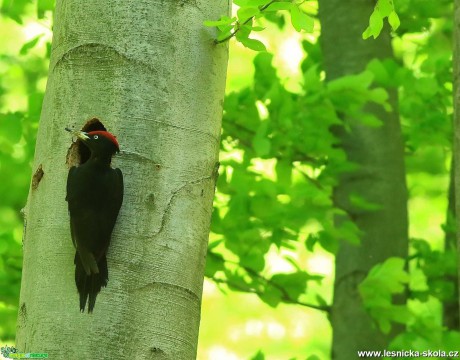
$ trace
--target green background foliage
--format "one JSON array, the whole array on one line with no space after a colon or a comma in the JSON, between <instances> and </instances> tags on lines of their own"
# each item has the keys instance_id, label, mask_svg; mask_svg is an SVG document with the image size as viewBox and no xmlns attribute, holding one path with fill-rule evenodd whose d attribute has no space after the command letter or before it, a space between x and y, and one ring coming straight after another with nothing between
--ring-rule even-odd
<instances>
[{"instance_id":1,"label":"green background foliage","mask_svg":"<svg viewBox=\"0 0 460 360\"><path fill-rule=\"evenodd\" d=\"M331 330L327 312L331 303L335 253L343 240L359 246L361 232L344 212L333 205L332 192L340 174L354 170L356 165L348 161L330 130L347 116L360 119L364 126L379 127L382 121L362 109L370 101L389 111L386 88L398 88L400 116L405 140L411 244L409 259L390 259L372 270L359 287L366 308L382 331L387 332L395 322L406 324L406 330L392 342L393 349L453 349L460 343L459 332L444 329L441 323L441 303L455 298L456 253L454 248L444 245L445 234L452 231L452 221L446 221L452 130L452 3L447 1L398 0L381 2L363 33L363 37L377 37L385 20L392 26L395 58L382 61L372 60L362 73L348 76L326 83L320 46L316 1L237 0L233 18L210 19L205 25L219 27L218 42L230 37L231 51L222 131L221 162L208 254L199 353L199 359L323 359L329 357ZM26 204L36 133L45 89L52 31L53 0L3 0L0 9L0 273L0 340L6 344L14 339L21 270L22 207ZM357 194L350 194L350 202L360 211L375 211L380 207ZM408 306L393 305L393 295L403 292L404 284L409 286ZM338 214L346 219L338 226L333 221Z\"/></svg>"}]
</instances>

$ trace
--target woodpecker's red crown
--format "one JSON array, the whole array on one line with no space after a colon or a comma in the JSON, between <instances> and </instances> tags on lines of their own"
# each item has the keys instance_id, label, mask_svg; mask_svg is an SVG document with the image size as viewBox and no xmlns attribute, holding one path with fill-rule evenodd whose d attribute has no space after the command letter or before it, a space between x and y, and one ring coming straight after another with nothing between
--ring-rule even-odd
<instances>
[{"instance_id":1,"label":"woodpecker's red crown","mask_svg":"<svg viewBox=\"0 0 460 360\"><path fill-rule=\"evenodd\" d=\"M90 136L97 135L99 136L103 136L109 140L116 146L118 152L119 150L119 145L117 140L115 136L112 134L106 131L99 130L97 131L93 131L86 133Z\"/></svg>"}]
</instances>

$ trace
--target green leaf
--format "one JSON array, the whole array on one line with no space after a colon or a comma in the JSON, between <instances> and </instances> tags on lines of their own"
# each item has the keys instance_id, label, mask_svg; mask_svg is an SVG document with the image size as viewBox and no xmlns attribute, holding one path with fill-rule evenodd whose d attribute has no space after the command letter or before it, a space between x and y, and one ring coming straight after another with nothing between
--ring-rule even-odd
<instances>
[{"instance_id":1,"label":"green leaf","mask_svg":"<svg viewBox=\"0 0 460 360\"><path fill-rule=\"evenodd\" d=\"M363 34L363 38L366 39L372 36L375 38L377 38L381 31L383 27L383 19L379 12L375 10L374 10L370 17L369 22L369 26L365 31Z\"/></svg>"},{"instance_id":2,"label":"green leaf","mask_svg":"<svg viewBox=\"0 0 460 360\"><path fill-rule=\"evenodd\" d=\"M264 12L276 11L283 10L288 10L290 11L292 7L297 7L296 5L291 2L274 2L276 3L272 3L269 7L264 10Z\"/></svg>"},{"instance_id":3,"label":"green leaf","mask_svg":"<svg viewBox=\"0 0 460 360\"><path fill-rule=\"evenodd\" d=\"M259 298L264 302L270 306L274 308L281 302L282 293L281 295L281 291L273 287L268 287L263 293L259 295Z\"/></svg>"},{"instance_id":4,"label":"green leaf","mask_svg":"<svg viewBox=\"0 0 460 360\"><path fill-rule=\"evenodd\" d=\"M376 6L377 11L379 12L382 18L386 17L392 12L394 12L394 8L393 1L391 0L379 0Z\"/></svg>"},{"instance_id":5,"label":"green leaf","mask_svg":"<svg viewBox=\"0 0 460 360\"><path fill-rule=\"evenodd\" d=\"M37 17L40 19L44 18L44 15L46 11L54 11L55 4L55 0L38 0L37 5Z\"/></svg>"},{"instance_id":6,"label":"green leaf","mask_svg":"<svg viewBox=\"0 0 460 360\"><path fill-rule=\"evenodd\" d=\"M372 31L370 27L368 26L364 32L363 31L362 38L364 39L368 39L371 35L372 37Z\"/></svg>"},{"instance_id":7,"label":"green leaf","mask_svg":"<svg viewBox=\"0 0 460 360\"><path fill-rule=\"evenodd\" d=\"M314 25L314 21L311 17L306 14L297 6L292 6L290 10L291 16L291 21L294 28L299 32L303 30L307 32L313 32Z\"/></svg>"},{"instance_id":8,"label":"green leaf","mask_svg":"<svg viewBox=\"0 0 460 360\"><path fill-rule=\"evenodd\" d=\"M223 25L227 25L233 23L236 19L235 17L231 18L227 16L222 16L219 20L215 21L213 21L207 20L203 22L204 25L210 27L215 27Z\"/></svg>"},{"instance_id":9,"label":"green leaf","mask_svg":"<svg viewBox=\"0 0 460 360\"><path fill-rule=\"evenodd\" d=\"M20 55L26 55L31 49L35 47L40 39L43 35L42 33L31 40L27 42L21 47L20 52L19 50Z\"/></svg>"},{"instance_id":10,"label":"green leaf","mask_svg":"<svg viewBox=\"0 0 460 360\"><path fill-rule=\"evenodd\" d=\"M263 6L269 3L271 1L267 0L234 0L233 3L241 8L244 7L258 7Z\"/></svg>"},{"instance_id":11,"label":"green leaf","mask_svg":"<svg viewBox=\"0 0 460 360\"><path fill-rule=\"evenodd\" d=\"M428 99L432 97L439 91L439 87L435 78L431 77L421 77L423 78L418 78L415 84L414 88L416 92L420 94L423 98Z\"/></svg>"},{"instance_id":12,"label":"green leaf","mask_svg":"<svg viewBox=\"0 0 460 360\"><path fill-rule=\"evenodd\" d=\"M387 109L385 110L391 111L391 107L387 102L388 98L388 94L386 90L383 88L375 88L370 91L369 96L369 100L382 105ZM384 106L387 105L389 106Z\"/></svg>"},{"instance_id":13,"label":"green leaf","mask_svg":"<svg viewBox=\"0 0 460 360\"><path fill-rule=\"evenodd\" d=\"M22 135L22 123L21 121L24 115L24 114L17 112L15 113L8 113L0 114L0 140L3 139L10 144L15 144L21 139Z\"/></svg>"},{"instance_id":14,"label":"green leaf","mask_svg":"<svg viewBox=\"0 0 460 360\"><path fill-rule=\"evenodd\" d=\"M378 204L370 202L361 196L357 194L354 193L349 195L350 204L355 208L367 211L376 211L382 209L382 206Z\"/></svg>"},{"instance_id":15,"label":"green leaf","mask_svg":"<svg viewBox=\"0 0 460 360\"><path fill-rule=\"evenodd\" d=\"M269 154L271 146L270 142L267 138L259 137L254 137L252 144L256 153L259 157L263 157Z\"/></svg>"},{"instance_id":16,"label":"green leaf","mask_svg":"<svg viewBox=\"0 0 460 360\"><path fill-rule=\"evenodd\" d=\"M405 269L405 259L393 257L387 259L385 262L375 265L369 272L367 276L358 287L361 296L363 300L364 305L371 315L377 322L382 332L387 333L391 330L391 322L406 323L411 320L412 315L406 306L396 305L392 303L393 296L405 292L405 286L409 281L409 275Z\"/></svg>"},{"instance_id":17,"label":"green leaf","mask_svg":"<svg viewBox=\"0 0 460 360\"><path fill-rule=\"evenodd\" d=\"M231 34L231 29L233 29L233 27L230 27L230 29L228 31L222 32L218 35L216 39L217 41L221 41L231 36L232 32Z\"/></svg>"},{"instance_id":18,"label":"green leaf","mask_svg":"<svg viewBox=\"0 0 460 360\"><path fill-rule=\"evenodd\" d=\"M23 24L22 17L26 12L27 7L33 0L3 0L2 5L0 9L0 13L5 16L7 16L18 23Z\"/></svg>"},{"instance_id":19,"label":"green leaf","mask_svg":"<svg viewBox=\"0 0 460 360\"><path fill-rule=\"evenodd\" d=\"M305 242L305 245L308 251L313 252L315 244L317 243L319 238L317 234L309 234L309 235Z\"/></svg>"},{"instance_id":20,"label":"green leaf","mask_svg":"<svg viewBox=\"0 0 460 360\"><path fill-rule=\"evenodd\" d=\"M394 11L390 13L388 17L388 21L390 25L391 26L393 31L397 30L399 28L400 24L400 20L396 12Z\"/></svg>"},{"instance_id":21,"label":"green leaf","mask_svg":"<svg viewBox=\"0 0 460 360\"><path fill-rule=\"evenodd\" d=\"M339 243L337 239L330 232L322 230L317 234L318 236L318 241L322 248L327 251L333 254L337 253L339 247ZM347 240L349 240L348 237Z\"/></svg>"},{"instance_id":22,"label":"green leaf","mask_svg":"<svg viewBox=\"0 0 460 360\"><path fill-rule=\"evenodd\" d=\"M405 270L405 259L393 257L387 259L385 262L377 264L371 269L366 277L359 286L359 290L364 302L367 307L371 307L377 305L387 304L391 303L392 295L402 293L404 290L404 284L408 283L409 279L409 275Z\"/></svg>"},{"instance_id":23,"label":"green leaf","mask_svg":"<svg viewBox=\"0 0 460 360\"><path fill-rule=\"evenodd\" d=\"M268 92L270 92L272 104L277 100L276 95L271 91L275 85L279 82L276 71L272 64L273 59L273 55L267 52L263 52L256 55L253 62L254 62L255 71L254 76L254 93L257 98L262 99L266 97Z\"/></svg>"},{"instance_id":24,"label":"green leaf","mask_svg":"<svg viewBox=\"0 0 460 360\"><path fill-rule=\"evenodd\" d=\"M244 23L247 20L251 18L260 13L260 10L256 7L241 7L237 12L238 20L239 18L240 23Z\"/></svg>"},{"instance_id":25,"label":"green leaf","mask_svg":"<svg viewBox=\"0 0 460 360\"><path fill-rule=\"evenodd\" d=\"M256 355L255 355L250 359L253 360L265 360L265 357L262 351L259 350Z\"/></svg>"},{"instance_id":26,"label":"green leaf","mask_svg":"<svg viewBox=\"0 0 460 360\"><path fill-rule=\"evenodd\" d=\"M305 359L307 360L321 360L321 358L316 355L311 355L307 358ZM296 359L292 359L290 360L294 360Z\"/></svg>"},{"instance_id":27,"label":"green leaf","mask_svg":"<svg viewBox=\"0 0 460 360\"><path fill-rule=\"evenodd\" d=\"M375 128L380 127L384 124L383 121L378 118L378 117L371 113L362 113L358 118L359 122L366 126L373 127Z\"/></svg>"},{"instance_id":28,"label":"green leaf","mask_svg":"<svg viewBox=\"0 0 460 360\"><path fill-rule=\"evenodd\" d=\"M285 159L278 159L275 168L276 173L277 177L277 183L283 186L289 187L291 185L292 179L292 165L290 161L286 161Z\"/></svg>"},{"instance_id":29,"label":"green leaf","mask_svg":"<svg viewBox=\"0 0 460 360\"><path fill-rule=\"evenodd\" d=\"M356 89L364 89L368 88L371 84L374 77L371 71L367 70L357 75L349 75L338 78L331 81L327 85L329 90L336 92L345 90Z\"/></svg>"},{"instance_id":30,"label":"green leaf","mask_svg":"<svg viewBox=\"0 0 460 360\"><path fill-rule=\"evenodd\" d=\"M324 307L328 306L328 304L324 298L318 294L315 295L317 303L321 306L325 306Z\"/></svg>"},{"instance_id":31,"label":"green leaf","mask_svg":"<svg viewBox=\"0 0 460 360\"><path fill-rule=\"evenodd\" d=\"M253 50L258 51L266 51L266 47L265 46L261 41L254 39L246 38L237 36L237 40L246 47Z\"/></svg>"},{"instance_id":32,"label":"green leaf","mask_svg":"<svg viewBox=\"0 0 460 360\"><path fill-rule=\"evenodd\" d=\"M216 272L224 270L224 259L221 254L213 253L208 250L208 253L206 258L206 262L205 275L208 277L212 277L214 276Z\"/></svg>"},{"instance_id":33,"label":"green leaf","mask_svg":"<svg viewBox=\"0 0 460 360\"><path fill-rule=\"evenodd\" d=\"M234 26L230 24L231 25L218 25L217 28L219 30L220 34L224 33L227 34L227 33L229 34L233 31L234 27Z\"/></svg>"},{"instance_id":34,"label":"green leaf","mask_svg":"<svg viewBox=\"0 0 460 360\"><path fill-rule=\"evenodd\" d=\"M299 271L299 272L283 274L283 273L273 275L270 281L275 284L282 288L286 292L287 292L292 299L298 299L299 296L305 292L307 286L307 282L310 276L305 272Z\"/></svg>"}]
</instances>

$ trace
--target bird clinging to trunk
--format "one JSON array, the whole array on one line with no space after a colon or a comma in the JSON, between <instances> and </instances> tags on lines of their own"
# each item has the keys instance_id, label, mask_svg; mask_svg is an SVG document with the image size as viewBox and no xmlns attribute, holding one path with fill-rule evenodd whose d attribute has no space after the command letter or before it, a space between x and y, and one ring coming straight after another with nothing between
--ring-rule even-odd
<instances>
[{"instance_id":1,"label":"bird clinging to trunk","mask_svg":"<svg viewBox=\"0 0 460 360\"><path fill-rule=\"evenodd\" d=\"M112 156L119 151L119 146L115 137L107 131L93 131L89 132L75 131L65 128L80 139L89 149L91 153L90 158L80 166L74 166L70 168L67 181L67 199L70 218L70 226L72 241L76 250L74 261L75 267L75 280L80 299L80 309L83 313L88 300L88 313L93 311L97 295L103 287L107 286L108 278L108 272L106 256L110 242L112 233L123 200L123 176L120 168L113 169L110 165Z\"/></svg>"}]
</instances>

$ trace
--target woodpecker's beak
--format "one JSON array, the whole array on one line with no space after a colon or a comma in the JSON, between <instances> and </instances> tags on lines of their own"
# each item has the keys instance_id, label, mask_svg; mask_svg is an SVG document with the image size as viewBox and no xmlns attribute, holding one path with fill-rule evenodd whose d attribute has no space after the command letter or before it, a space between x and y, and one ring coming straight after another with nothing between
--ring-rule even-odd
<instances>
[{"instance_id":1,"label":"woodpecker's beak","mask_svg":"<svg viewBox=\"0 0 460 360\"><path fill-rule=\"evenodd\" d=\"M72 129L66 127L65 130L69 132L73 135L84 141L88 139L89 139L89 137L86 132L76 130L72 130Z\"/></svg>"},{"instance_id":2,"label":"woodpecker's beak","mask_svg":"<svg viewBox=\"0 0 460 360\"><path fill-rule=\"evenodd\" d=\"M80 139L84 141L88 139L89 139L89 137L86 132L80 131L75 134L79 139Z\"/></svg>"}]
</instances>

